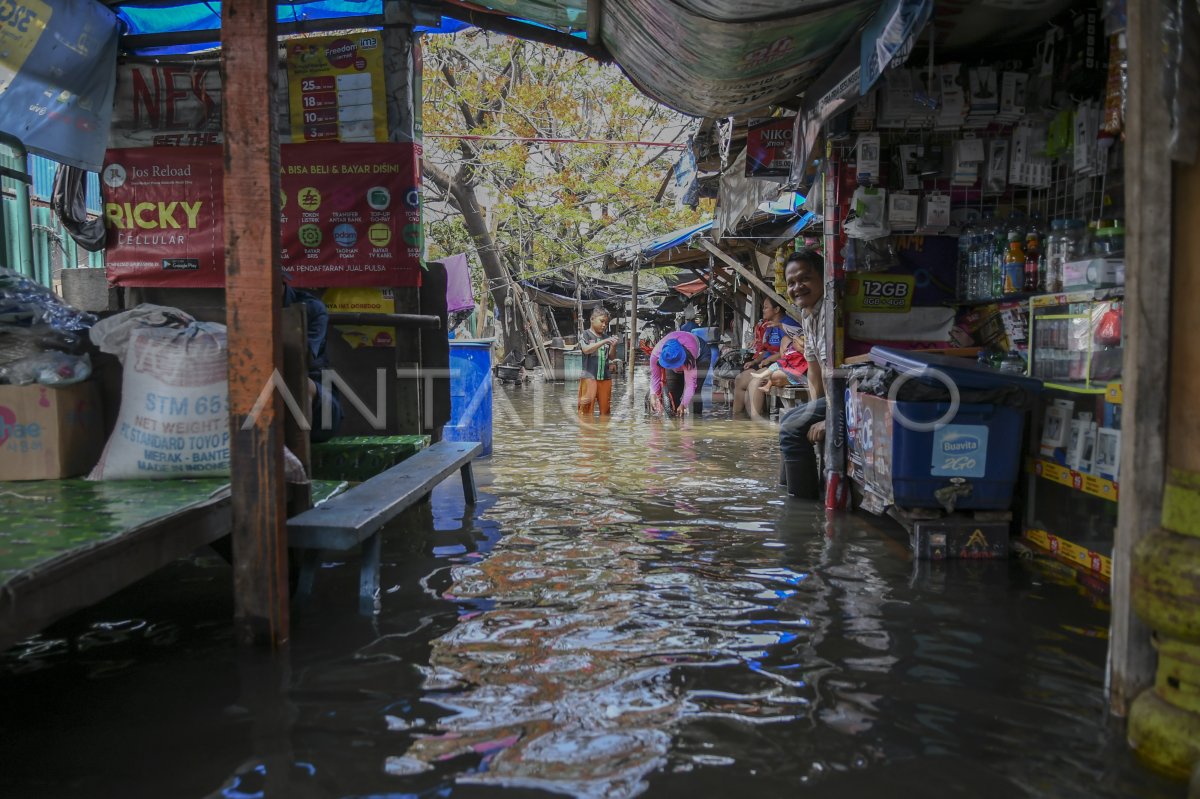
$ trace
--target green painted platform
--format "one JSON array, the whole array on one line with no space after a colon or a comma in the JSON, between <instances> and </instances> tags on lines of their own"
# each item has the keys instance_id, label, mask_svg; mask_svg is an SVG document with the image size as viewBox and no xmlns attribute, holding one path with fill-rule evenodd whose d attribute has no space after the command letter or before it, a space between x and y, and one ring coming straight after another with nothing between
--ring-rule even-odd
<instances>
[{"instance_id":1,"label":"green painted platform","mask_svg":"<svg viewBox=\"0 0 1200 799\"><path fill-rule=\"evenodd\" d=\"M54 620L96 602L146 576L165 565L231 532L231 505L227 478L177 480L93 482L79 479L0 483L0 638L0 649L41 629ZM319 503L347 489L345 481L313 481L313 504Z\"/></svg>"},{"instance_id":2,"label":"green painted platform","mask_svg":"<svg viewBox=\"0 0 1200 799\"><path fill-rule=\"evenodd\" d=\"M365 481L383 472L429 446L430 440L427 435L396 435L392 436L370 436L336 437L321 443L313 444L311 450L311 472L314 479L331 480Z\"/></svg>"}]
</instances>

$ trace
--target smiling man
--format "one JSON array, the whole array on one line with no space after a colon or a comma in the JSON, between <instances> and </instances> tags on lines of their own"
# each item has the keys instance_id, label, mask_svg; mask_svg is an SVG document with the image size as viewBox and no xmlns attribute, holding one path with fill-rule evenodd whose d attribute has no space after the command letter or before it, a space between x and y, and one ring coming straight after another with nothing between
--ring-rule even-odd
<instances>
[{"instance_id":1,"label":"smiling man","mask_svg":"<svg viewBox=\"0 0 1200 799\"><path fill-rule=\"evenodd\" d=\"M830 363L825 335L824 268L822 256L813 250L804 249L792 254L785 264L785 279L789 297L802 311L801 324L804 336L804 354L808 362L808 380L811 401L790 410L780 421L780 446L789 493L797 498L816 499L820 497L821 482L813 445L825 439L826 400L823 376Z\"/></svg>"}]
</instances>

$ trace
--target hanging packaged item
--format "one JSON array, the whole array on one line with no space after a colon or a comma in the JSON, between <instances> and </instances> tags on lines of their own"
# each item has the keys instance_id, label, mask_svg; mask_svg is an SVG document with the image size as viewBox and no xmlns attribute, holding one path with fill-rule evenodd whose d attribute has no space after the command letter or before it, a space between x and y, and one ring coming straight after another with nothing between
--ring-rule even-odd
<instances>
[{"instance_id":1,"label":"hanging packaged item","mask_svg":"<svg viewBox=\"0 0 1200 799\"><path fill-rule=\"evenodd\" d=\"M1000 139L988 141L988 157L987 166L984 178L985 182L984 189L986 193L1003 193L1007 186L1008 163L1009 153L1009 141Z\"/></svg>"},{"instance_id":2,"label":"hanging packaged item","mask_svg":"<svg viewBox=\"0 0 1200 799\"><path fill-rule=\"evenodd\" d=\"M934 193L923 196L919 222L919 231L928 234L937 234L945 230L950 224L950 197L939 192Z\"/></svg>"},{"instance_id":3,"label":"hanging packaged item","mask_svg":"<svg viewBox=\"0 0 1200 799\"><path fill-rule=\"evenodd\" d=\"M887 190L880 188L859 186L854 191L849 215L844 225L844 231L848 237L869 240L888 235L890 231L886 221L887 199Z\"/></svg>"},{"instance_id":4,"label":"hanging packaged item","mask_svg":"<svg viewBox=\"0 0 1200 799\"><path fill-rule=\"evenodd\" d=\"M888 196L888 226L893 230L910 231L916 228L918 220L919 195L903 192L895 192Z\"/></svg>"},{"instance_id":5,"label":"hanging packaged item","mask_svg":"<svg viewBox=\"0 0 1200 799\"><path fill-rule=\"evenodd\" d=\"M866 133L859 136L857 142L857 178L860 183L877 183L880 177L880 136L876 133Z\"/></svg>"}]
</instances>

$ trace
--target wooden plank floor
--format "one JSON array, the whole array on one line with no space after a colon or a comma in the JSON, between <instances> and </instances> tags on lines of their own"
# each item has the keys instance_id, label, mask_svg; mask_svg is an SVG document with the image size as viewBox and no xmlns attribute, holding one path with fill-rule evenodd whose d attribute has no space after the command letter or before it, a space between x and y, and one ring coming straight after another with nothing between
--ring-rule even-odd
<instances>
[{"instance_id":1,"label":"wooden plank floor","mask_svg":"<svg viewBox=\"0 0 1200 799\"><path fill-rule=\"evenodd\" d=\"M227 478L181 480L91 482L80 479L0 483L0 518L5 519L0 534L0 649L34 633L63 616L94 603L230 532L232 521ZM313 502L322 501L346 488L343 482L313 482Z\"/></svg>"}]
</instances>

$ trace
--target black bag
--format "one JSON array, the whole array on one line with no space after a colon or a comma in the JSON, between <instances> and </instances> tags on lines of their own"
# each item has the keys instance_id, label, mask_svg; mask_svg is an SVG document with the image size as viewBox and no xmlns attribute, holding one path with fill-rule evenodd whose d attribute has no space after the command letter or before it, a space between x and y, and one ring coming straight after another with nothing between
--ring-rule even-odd
<instances>
[{"instance_id":1,"label":"black bag","mask_svg":"<svg viewBox=\"0 0 1200 799\"><path fill-rule=\"evenodd\" d=\"M734 380L742 371L742 363L748 359L741 350L731 350L720 356L713 367L712 374L715 379Z\"/></svg>"}]
</instances>

